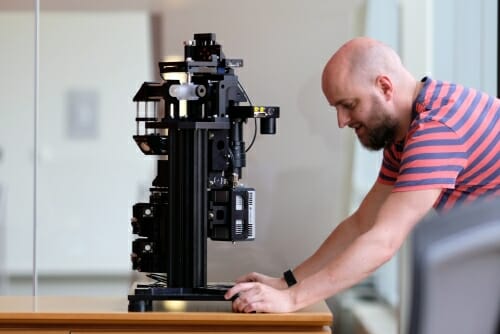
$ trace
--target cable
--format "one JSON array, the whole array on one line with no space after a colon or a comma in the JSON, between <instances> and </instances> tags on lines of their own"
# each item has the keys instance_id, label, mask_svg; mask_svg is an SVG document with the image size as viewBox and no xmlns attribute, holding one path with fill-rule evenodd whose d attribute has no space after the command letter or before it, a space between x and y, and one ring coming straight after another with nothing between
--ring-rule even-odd
<instances>
[{"instance_id":1,"label":"cable","mask_svg":"<svg viewBox=\"0 0 500 334\"><path fill-rule=\"evenodd\" d=\"M156 281L152 283L151 282L150 286L165 286L167 283L167 279L166 275L151 273L152 274L148 274L145 276L152 279Z\"/></svg>"},{"instance_id":2,"label":"cable","mask_svg":"<svg viewBox=\"0 0 500 334\"><path fill-rule=\"evenodd\" d=\"M256 138L257 128L257 121L254 117L254 132L252 140L250 144L246 150L244 151L247 152L252 148L252 147L254 143Z\"/></svg>"},{"instance_id":3,"label":"cable","mask_svg":"<svg viewBox=\"0 0 500 334\"><path fill-rule=\"evenodd\" d=\"M257 130L257 121L254 117L254 131L251 143L245 151L246 152L247 152L251 149L255 142ZM254 105L253 104L251 101L244 88L241 84L242 83L238 82L238 85L242 91L250 106Z\"/></svg>"}]
</instances>

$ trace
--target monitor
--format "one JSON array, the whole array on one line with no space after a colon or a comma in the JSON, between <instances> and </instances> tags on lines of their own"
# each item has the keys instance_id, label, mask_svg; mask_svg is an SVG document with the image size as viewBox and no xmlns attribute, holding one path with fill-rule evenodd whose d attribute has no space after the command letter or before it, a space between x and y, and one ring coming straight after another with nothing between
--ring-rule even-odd
<instances>
[{"instance_id":1,"label":"monitor","mask_svg":"<svg viewBox=\"0 0 500 334\"><path fill-rule=\"evenodd\" d=\"M462 334L500 334L500 199L496 199L463 206L447 214L434 216L419 223L411 235L410 249L411 285L409 289L410 304L408 310L407 328L401 332L412 334L441 334L445 333Z\"/></svg>"}]
</instances>

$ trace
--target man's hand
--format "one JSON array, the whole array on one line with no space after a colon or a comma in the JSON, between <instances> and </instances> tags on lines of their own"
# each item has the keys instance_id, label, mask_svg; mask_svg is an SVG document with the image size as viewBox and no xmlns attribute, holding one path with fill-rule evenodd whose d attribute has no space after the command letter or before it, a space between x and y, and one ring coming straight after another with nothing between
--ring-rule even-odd
<instances>
[{"instance_id":1,"label":"man's hand","mask_svg":"<svg viewBox=\"0 0 500 334\"><path fill-rule=\"evenodd\" d=\"M295 305L293 296L291 289L279 290L259 282L245 282L237 284L233 287L225 294L225 298L229 300L234 296L238 297L233 301L232 306L234 312L243 312L247 313L254 312L281 313L292 312L297 309Z\"/></svg>"},{"instance_id":2,"label":"man's hand","mask_svg":"<svg viewBox=\"0 0 500 334\"><path fill-rule=\"evenodd\" d=\"M236 283L251 282L259 282L274 288L277 289L285 289L288 287L284 279L285 278L277 278L264 275L259 273L253 272L248 274L247 274L236 279Z\"/></svg>"}]
</instances>

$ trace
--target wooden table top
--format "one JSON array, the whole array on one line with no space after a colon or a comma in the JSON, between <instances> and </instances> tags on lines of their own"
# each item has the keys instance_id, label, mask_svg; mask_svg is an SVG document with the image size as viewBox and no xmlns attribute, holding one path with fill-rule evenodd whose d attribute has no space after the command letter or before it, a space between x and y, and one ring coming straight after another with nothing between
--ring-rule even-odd
<instances>
[{"instance_id":1,"label":"wooden table top","mask_svg":"<svg viewBox=\"0 0 500 334\"><path fill-rule=\"evenodd\" d=\"M222 301L218 302L210 301L165 301L155 302L152 312L128 312L128 301L126 296L120 297L50 297L46 296L32 297L27 296L21 297L0 296L0 326L4 327L15 324L45 325L58 324L84 326L100 324L107 325L115 324L140 326L171 325L182 325L195 323L208 326L268 326L315 327L328 326L332 324L333 317L325 302L321 302L294 313L276 314L256 313L252 314L232 313L230 302Z\"/></svg>"}]
</instances>

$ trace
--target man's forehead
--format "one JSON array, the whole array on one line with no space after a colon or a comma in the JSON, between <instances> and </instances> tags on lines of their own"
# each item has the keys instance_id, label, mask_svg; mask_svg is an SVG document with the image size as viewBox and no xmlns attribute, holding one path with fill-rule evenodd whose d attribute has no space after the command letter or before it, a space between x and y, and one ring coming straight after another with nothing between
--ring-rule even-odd
<instances>
[{"instance_id":1,"label":"man's forehead","mask_svg":"<svg viewBox=\"0 0 500 334\"><path fill-rule=\"evenodd\" d=\"M339 80L335 82L332 82L331 91L331 98L329 102L333 106L350 101L354 100L359 97L359 92L354 85L350 81L346 80Z\"/></svg>"}]
</instances>

